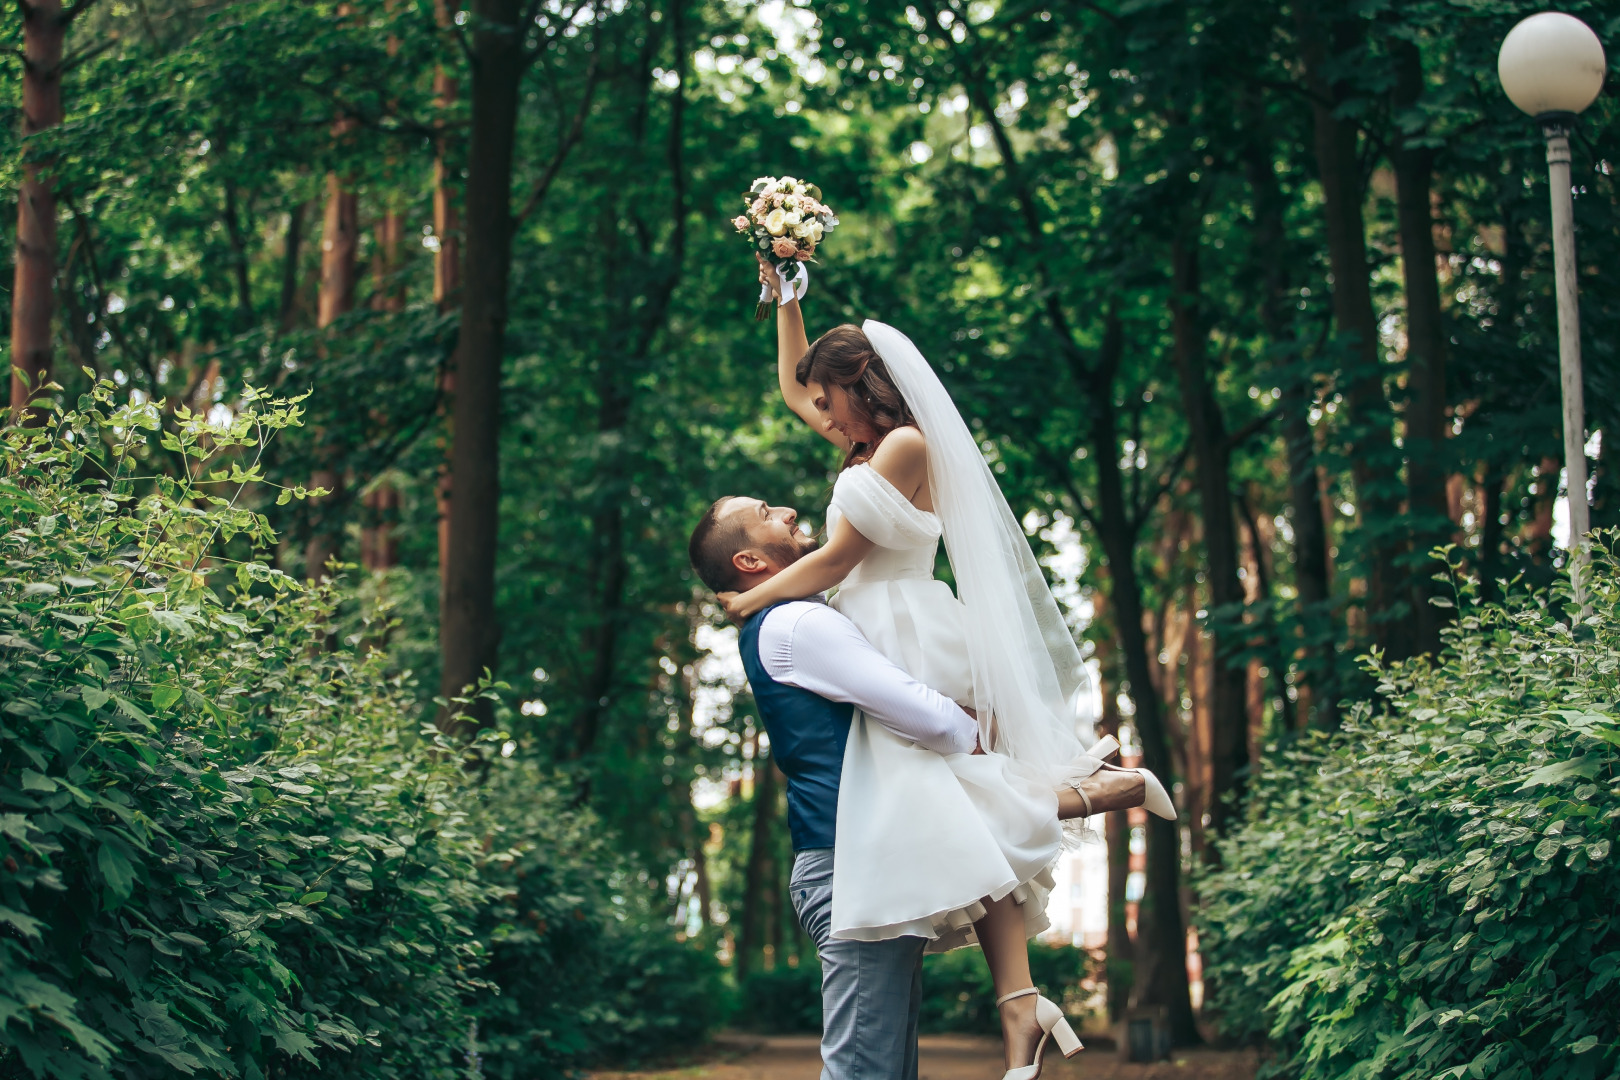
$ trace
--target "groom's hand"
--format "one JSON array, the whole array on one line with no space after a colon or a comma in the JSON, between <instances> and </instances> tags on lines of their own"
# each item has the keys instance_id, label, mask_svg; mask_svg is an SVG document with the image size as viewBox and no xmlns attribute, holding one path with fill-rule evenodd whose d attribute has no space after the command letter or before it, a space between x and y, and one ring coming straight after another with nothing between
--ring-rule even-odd
<instances>
[{"instance_id":1,"label":"groom's hand","mask_svg":"<svg viewBox=\"0 0 1620 1080\"><path fill-rule=\"evenodd\" d=\"M975 748L969 753L972 755L983 755L987 752L983 749L980 734L976 729L975 734ZM975 709L965 706L958 706L968 715L977 723L978 719L977 713Z\"/></svg>"}]
</instances>

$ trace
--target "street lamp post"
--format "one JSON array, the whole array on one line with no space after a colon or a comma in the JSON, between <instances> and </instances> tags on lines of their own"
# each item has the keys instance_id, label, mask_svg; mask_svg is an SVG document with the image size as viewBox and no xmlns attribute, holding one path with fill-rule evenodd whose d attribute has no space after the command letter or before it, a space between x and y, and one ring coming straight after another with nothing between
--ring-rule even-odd
<instances>
[{"instance_id":1,"label":"street lamp post","mask_svg":"<svg viewBox=\"0 0 1620 1080\"><path fill-rule=\"evenodd\" d=\"M1514 104L1539 122L1546 140L1551 200L1565 457L1569 503L1572 590L1578 606L1585 609L1581 545L1590 527L1586 469L1584 415L1569 136L1577 115L1590 105L1602 88L1607 62L1597 35L1578 18L1558 12L1541 12L1520 22L1505 38L1499 53L1498 74L1504 89Z\"/></svg>"}]
</instances>

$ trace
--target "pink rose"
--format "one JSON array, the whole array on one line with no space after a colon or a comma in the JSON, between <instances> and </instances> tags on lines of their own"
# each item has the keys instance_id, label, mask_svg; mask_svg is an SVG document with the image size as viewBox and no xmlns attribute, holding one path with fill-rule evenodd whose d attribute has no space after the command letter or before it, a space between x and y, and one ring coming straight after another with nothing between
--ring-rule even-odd
<instances>
[{"instance_id":1,"label":"pink rose","mask_svg":"<svg viewBox=\"0 0 1620 1080\"><path fill-rule=\"evenodd\" d=\"M813 256L813 249L807 247L797 251L793 256L800 261L809 261Z\"/></svg>"},{"instance_id":2,"label":"pink rose","mask_svg":"<svg viewBox=\"0 0 1620 1080\"><path fill-rule=\"evenodd\" d=\"M743 216L739 216L733 219L732 223L739 233L748 231L749 225L748 217Z\"/></svg>"},{"instance_id":3,"label":"pink rose","mask_svg":"<svg viewBox=\"0 0 1620 1080\"><path fill-rule=\"evenodd\" d=\"M784 237L773 240L772 249L775 255L782 258L795 257L799 255L796 242L792 239Z\"/></svg>"}]
</instances>

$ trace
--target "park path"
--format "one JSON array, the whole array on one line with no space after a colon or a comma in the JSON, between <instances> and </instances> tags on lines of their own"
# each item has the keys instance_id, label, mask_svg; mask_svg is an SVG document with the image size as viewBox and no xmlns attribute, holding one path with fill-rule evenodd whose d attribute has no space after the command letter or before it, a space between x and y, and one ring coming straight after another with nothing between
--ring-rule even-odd
<instances>
[{"instance_id":1,"label":"park path","mask_svg":"<svg viewBox=\"0 0 1620 1080\"><path fill-rule=\"evenodd\" d=\"M709 1057L695 1063L654 1071L592 1074L592 1080L817 1080L820 1070L817 1038L810 1036L752 1036L729 1034L718 1038ZM1176 1053L1169 1061L1151 1064L1127 1064L1111 1049L1089 1049L1068 1061L1050 1055L1042 1072L1045 1080L1253 1080L1258 1064L1254 1052L1199 1049ZM941 1035L921 1038L919 1080L998 1080L1002 1072L999 1040L979 1036Z\"/></svg>"}]
</instances>

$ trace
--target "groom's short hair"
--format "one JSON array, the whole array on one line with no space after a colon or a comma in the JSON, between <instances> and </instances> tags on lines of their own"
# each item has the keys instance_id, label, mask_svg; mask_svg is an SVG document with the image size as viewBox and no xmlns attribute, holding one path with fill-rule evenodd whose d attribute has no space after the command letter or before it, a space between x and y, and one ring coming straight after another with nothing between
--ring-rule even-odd
<instances>
[{"instance_id":1,"label":"groom's short hair","mask_svg":"<svg viewBox=\"0 0 1620 1080\"><path fill-rule=\"evenodd\" d=\"M739 585L736 568L732 561L734 555L750 546L745 520L740 516L723 517L721 509L736 496L718 498L706 511L693 530L689 543L689 558L699 577L707 587L716 592L736 590Z\"/></svg>"}]
</instances>

